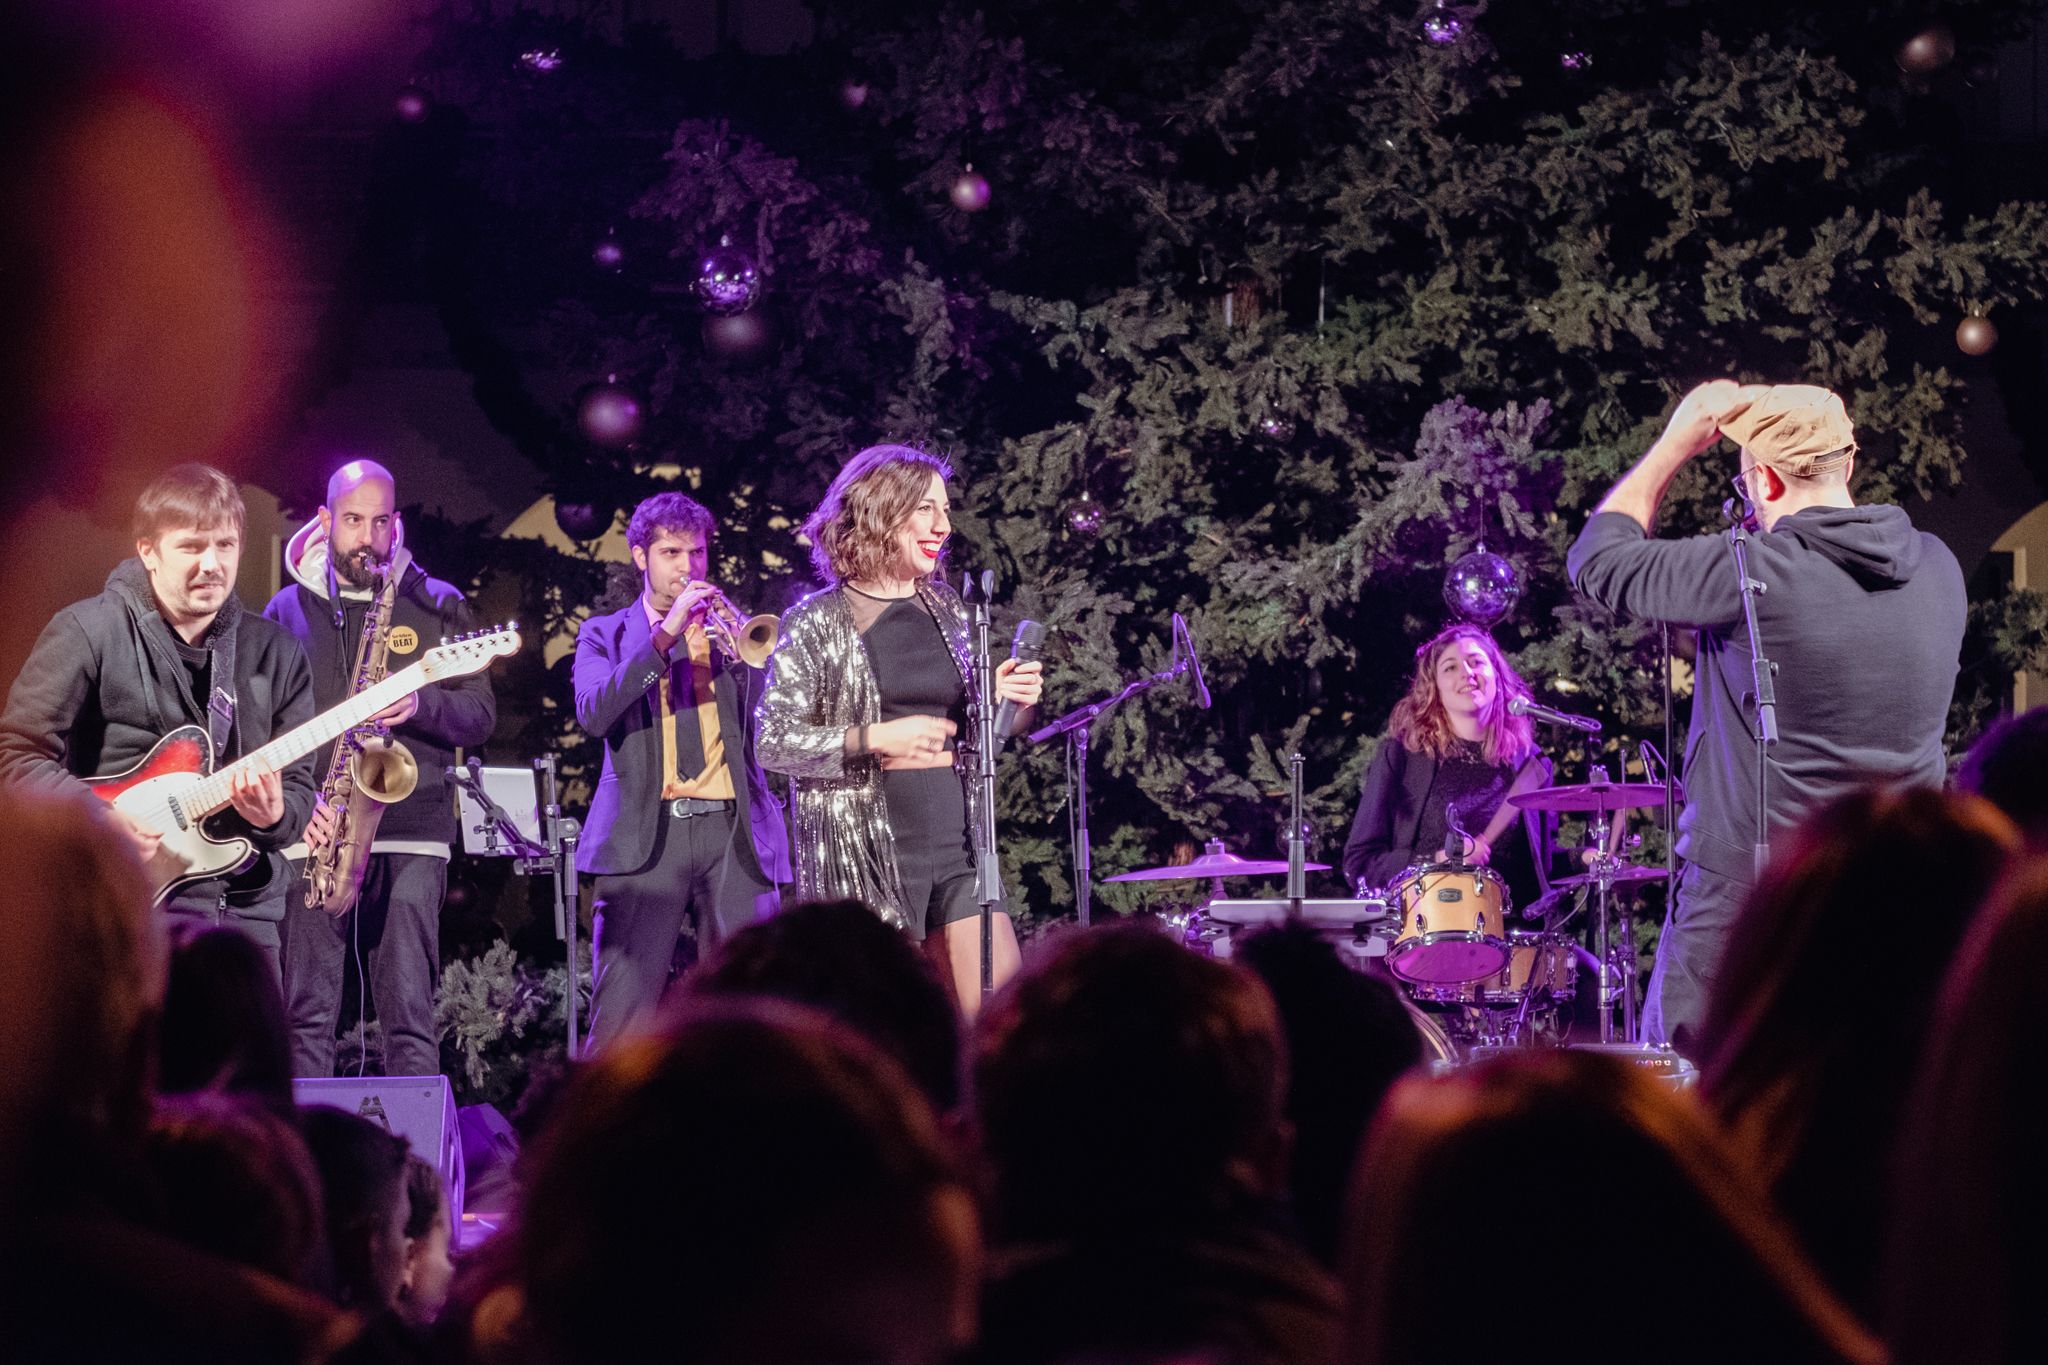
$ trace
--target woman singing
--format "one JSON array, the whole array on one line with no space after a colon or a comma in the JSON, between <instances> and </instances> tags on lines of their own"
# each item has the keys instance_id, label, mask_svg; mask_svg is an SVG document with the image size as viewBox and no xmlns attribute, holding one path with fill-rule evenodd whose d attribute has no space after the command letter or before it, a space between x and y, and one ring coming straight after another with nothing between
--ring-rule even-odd
<instances>
[{"instance_id":1,"label":"woman singing","mask_svg":"<svg viewBox=\"0 0 2048 1365\"><path fill-rule=\"evenodd\" d=\"M804 527L817 571L830 584L786 613L760 708L758 747L763 766L793 778L797 894L803 898L857 897L920 941L935 927L959 1005L970 1016L980 1002L980 944L970 817L980 793L966 781L955 739L968 727L969 627L964 604L936 575L950 527L945 462L908 446L882 445L862 450L842 469ZM1004 660L994 672L994 698L1033 706L1041 695L1040 665ZM1014 973L1020 957L1009 915L993 915L993 974L998 985Z\"/></svg>"},{"instance_id":2,"label":"woman singing","mask_svg":"<svg viewBox=\"0 0 2048 1365\"><path fill-rule=\"evenodd\" d=\"M1351 884L1385 888L1407 865L1457 859L1495 866L1520 905L1536 895L1533 818L1518 819L1506 796L1549 784L1550 764L1536 751L1529 719L1508 714L1510 698L1531 695L1488 633L1468 623L1448 627L1418 649L1410 691L1394 708L1387 736L1376 751L1363 779L1361 799L1341 864Z\"/></svg>"}]
</instances>

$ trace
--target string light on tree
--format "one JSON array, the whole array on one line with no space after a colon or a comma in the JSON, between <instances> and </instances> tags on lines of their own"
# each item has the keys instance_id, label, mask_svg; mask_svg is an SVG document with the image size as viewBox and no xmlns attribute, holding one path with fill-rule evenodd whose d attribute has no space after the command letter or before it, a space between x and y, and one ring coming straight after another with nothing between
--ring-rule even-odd
<instances>
[{"instance_id":1,"label":"string light on tree","mask_svg":"<svg viewBox=\"0 0 2048 1365\"><path fill-rule=\"evenodd\" d=\"M1956 333L1956 344L1961 351L1973 357L1986 355L1996 346L1998 339L1998 330L1991 320L1980 312L1973 312L1959 323Z\"/></svg>"},{"instance_id":2,"label":"string light on tree","mask_svg":"<svg viewBox=\"0 0 2048 1365\"><path fill-rule=\"evenodd\" d=\"M991 193L989 182L972 168L972 164L965 166L950 188L949 196L954 206L963 212L978 212L986 208L990 201Z\"/></svg>"}]
</instances>

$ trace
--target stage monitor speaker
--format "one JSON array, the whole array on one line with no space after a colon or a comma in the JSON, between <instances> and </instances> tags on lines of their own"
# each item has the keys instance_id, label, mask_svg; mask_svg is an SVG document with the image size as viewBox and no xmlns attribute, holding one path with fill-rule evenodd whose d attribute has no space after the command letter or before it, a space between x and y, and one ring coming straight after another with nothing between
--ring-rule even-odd
<instances>
[{"instance_id":1,"label":"stage monitor speaker","mask_svg":"<svg viewBox=\"0 0 2048 1365\"><path fill-rule=\"evenodd\" d=\"M450 1204L450 1227L462 1227L466 1174L457 1115L451 1088L444 1075L409 1077L298 1078L293 1083L295 1101L302 1106L325 1105L372 1120L408 1142L412 1151L436 1167L441 1174Z\"/></svg>"}]
</instances>

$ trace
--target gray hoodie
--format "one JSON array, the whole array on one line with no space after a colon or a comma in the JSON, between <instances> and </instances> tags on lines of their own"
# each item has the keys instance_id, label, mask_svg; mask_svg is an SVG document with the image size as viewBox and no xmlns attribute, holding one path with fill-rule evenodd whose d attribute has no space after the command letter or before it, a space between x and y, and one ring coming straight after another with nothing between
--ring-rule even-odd
<instances>
[{"instance_id":1,"label":"gray hoodie","mask_svg":"<svg viewBox=\"0 0 2048 1365\"><path fill-rule=\"evenodd\" d=\"M1756 603L1764 652L1775 663L1780 739L1770 753L1769 786L1771 842L1832 797L1866 783L1941 784L1945 776L1943 740L1966 620L1965 581L1953 553L1894 505L1805 508L1751 540L1750 572L1767 587ZM1628 515L1604 512L1592 518L1569 554L1568 572L1581 594L1624 616L1698 628L1695 698L1683 765L1688 804L1679 822L1681 857L1742 883L1753 881L1754 807L1753 669L1731 546L1727 534L1655 541Z\"/></svg>"}]
</instances>

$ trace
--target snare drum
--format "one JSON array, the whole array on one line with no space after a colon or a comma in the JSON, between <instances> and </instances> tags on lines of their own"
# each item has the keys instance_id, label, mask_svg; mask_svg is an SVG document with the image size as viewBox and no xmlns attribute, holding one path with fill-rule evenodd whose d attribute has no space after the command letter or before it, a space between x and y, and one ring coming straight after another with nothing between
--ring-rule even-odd
<instances>
[{"instance_id":1,"label":"snare drum","mask_svg":"<svg viewBox=\"0 0 2048 1365\"><path fill-rule=\"evenodd\" d=\"M1477 995L1482 1005L1515 1008L1533 991L1556 1001L1570 1000L1575 994L1578 962L1570 941L1560 935L1527 931L1513 931L1508 934L1509 962L1498 976L1481 982Z\"/></svg>"},{"instance_id":2,"label":"snare drum","mask_svg":"<svg viewBox=\"0 0 2048 1365\"><path fill-rule=\"evenodd\" d=\"M1388 967L1401 979L1427 987L1476 982L1502 973L1509 967L1510 955L1505 926L1508 901L1504 881L1488 867L1428 863L1405 870L1389 890L1389 900L1399 907L1401 930L1388 954Z\"/></svg>"}]
</instances>

